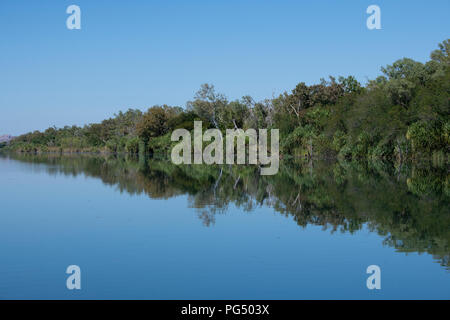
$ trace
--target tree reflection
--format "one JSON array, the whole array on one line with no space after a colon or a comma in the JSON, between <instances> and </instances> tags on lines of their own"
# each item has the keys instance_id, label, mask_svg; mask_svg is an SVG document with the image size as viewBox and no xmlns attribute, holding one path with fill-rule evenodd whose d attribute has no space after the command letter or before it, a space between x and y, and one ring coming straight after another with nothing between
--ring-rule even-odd
<instances>
[{"instance_id":1,"label":"tree reflection","mask_svg":"<svg viewBox=\"0 0 450 320\"><path fill-rule=\"evenodd\" d=\"M134 195L145 194L154 199L168 199L180 195L187 195L189 207L197 208L199 217L206 226L214 224L216 215L226 213L230 204L249 212L260 206L268 206L283 215L292 217L299 226L304 227L310 224L323 226L324 231L353 233L364 226L384 237L383 244L393 247L400 252L430 253L445 268L450 269L450 215L449 204L450 192L448 171L446 167L435 166L429 163L395 166L389 163L377 162L312 162L306 163L282 162L277 176L261 176L255 166L242 166L174 165L170 162L134 157L47 154L43 155L13 154L6 157L33 164L33 170L45 170L48 174L74 176L83 175L100 179L106 185L115 186L119 191Z\"/></svg>"}]
</instances>

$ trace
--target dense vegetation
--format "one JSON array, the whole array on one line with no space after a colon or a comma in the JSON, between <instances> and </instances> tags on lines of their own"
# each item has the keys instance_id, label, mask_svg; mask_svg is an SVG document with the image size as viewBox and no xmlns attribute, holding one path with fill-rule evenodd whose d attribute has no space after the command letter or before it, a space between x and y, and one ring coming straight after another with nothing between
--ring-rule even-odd
<instances>
[{"instance_id":1,"label":"dense vegetation","mask_svg":"<svg viewBox=\"0 0 450 320\"><path fill-rule=\"evenodd\" d=\"M304 161L282 160L278 175L271 176L259 176L256 166L175 165L168 161L160 161L144 157L109 155L68 155L52 154L32 155L26 154L10 154L17 161L46 164L49 166L34 166L35 170L44 170L53 175L62 174L69 176L83 175L100 179L106 185L114 186L121 192L132 194L143 194L156 199L167 199L184 194L188 196L189 207L197 208L198 215L205 225L214 224L217 214L226 214L228 207L236 206L250 212L261 205L271 207L274 211L291 218L301 227L318 225L333 232L344 232L353 233L366 227L382 236L384 244L392 247L401 252L426 252L433 255L446 268L450 268L450 217L449 213L450 181L446 165L421 162L406 164L375 161L364 162L360 161Z\"/></svg>"},{"instance_id":2,"label":"dense vegetation","mask_svg":"<svg viewBox=\"0 0 450 320\"><path fill-rule=\"evenodd\" d=\"M431 60L424 64L407 58L403 58L381 69L382 75L363 86L352 76L335 78L331 77L314 85L298 84L290 93L286 92L275 98L257 102L247 95L239 100L229 101L224 95L217 93L212 85L204 84L192 100L188 102L186 109L164 105L151 107L146 113L131 109L99 123L78 127L50 128L42 132L37 131L22 135L13 140L6 149L22 152L115 152L165 154L171 149L170 133L177 128L192 129L194 119L202 120L204 130L208 127L224 130L228 128L276 128L280 130L281 156L286 157L294 156L309 157L338 157L344 159L370 158L402 160L406 159L433 158L446 162L449 153L450 131L450 40L445 40L431 55Z\"/></svg>"}]
</instances>

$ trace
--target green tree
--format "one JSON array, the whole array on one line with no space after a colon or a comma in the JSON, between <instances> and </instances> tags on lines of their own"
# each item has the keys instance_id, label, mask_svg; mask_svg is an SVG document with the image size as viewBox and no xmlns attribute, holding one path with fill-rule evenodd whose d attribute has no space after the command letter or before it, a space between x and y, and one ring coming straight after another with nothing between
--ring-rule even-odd
<instances>
[{"instance_id":1,"label":"green tree","mask_svg":"<svg viewBox=\"0 0 450 320\"><path fill-rule=\"evenodd\" d=\"M153 137L156 137L164 135L168 132L170 128L169 123L170 120L180 113L181 108L172 107L165 105L161 106L154 106L149 108L147 112L143 114L139 122L137 123L136 128L137 135L146 143Z\"/></svg>"},{"instance_id":2,"label":"green tree","mask_svg":"<svg viewBox=\"0 0 450 320\"><path fill-rule=\"evenodd\" d=\"M220 128L221 124L225 117L225 110L228 103L226 97L222 94L216 92L214 86L209 84L202 84L200 90L195 94L194 101L190 101L186 104L188 105L188 109L193 111L203 120L207 121L216 128Z\"/></svg>"}]
</instances>

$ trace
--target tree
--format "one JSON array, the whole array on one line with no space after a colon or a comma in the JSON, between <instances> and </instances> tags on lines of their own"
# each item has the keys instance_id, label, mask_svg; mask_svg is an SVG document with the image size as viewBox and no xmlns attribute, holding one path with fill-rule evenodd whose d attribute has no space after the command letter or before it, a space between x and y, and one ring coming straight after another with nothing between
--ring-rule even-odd
<instances>
[{"instance_id":1,"label":"tree","mask_svg":"<svg viewBox=\"0 0 450 320\"><path fill-rule=\"evenodd\" d=\"M286 102L288 109L290 113L294 113L298 120L301 110L311 107L311 95L310 88L303 82L301 82L293 89L291 95L286 95L285 93L286 98Z\"/></svg>"},{"instance_id":2,"label":"tree","mask_svg":"<svg viewBox=\"0 0 450 320\"><path fill-rule=\"evenodd\" d=\"M346 78L341 76L338 80L342 87L344 91L344 93L361 93L362 89L362 87L360 83L356 80L354 76L349 76Z\"/></svg>"},{"instance_id":3,"label":"tree","mask_svg":"<svg viewBox=\"0 0 450 320\"><path fill-rule=\"evenodd\" d=\"M136 131L139 137L146 143L153 137L157 137L166 134L169 130L169 120L176 116L180 112L180 108L176 108L165 105L161 106L157 105L149 108L147 112L143 114L140 120L136 126Z\"/></svg>"},{"instance_id":4,"label":"tree","mask_svg":"<svg viewBox=\"0 0 450 320\"><path fill-rule=\"evenodd\" d=\"M193 110L200 118L209 122L216 128L219 128L222 121L225 115L225 108L228 104L226 97L222 94L216 93L213 85L207 84L202 84L200 90L196 94L193 101L188 101L188 109Z\"/></svg>"},{"instance_id":5,"label":"tree","mask_svg":"<svg viewBox=\"0 0 450 320\"><path fill-rule=\"evenodd\" d=\"M450 39L447 39L438 45L440 49L434 50L431 54L431 58L432 60L444 65L450 65L450 55L449 57L450 51Z\"/></svg>"},{"instance_id":6,"label":"tree","mask_svg":"<svg viewBox=\"0 0 450 320\"><path fill-rule=\"evenodd\" d=\"M430 77L425 66L421 63L408 58L404 58L394 62L393 64L381 68L381 70L386 76L388 80L386 84L386 88L394 104L400 105L406 108L413 97L415 89L419 85L423 85Z\"/></svg>"}]
</instances>

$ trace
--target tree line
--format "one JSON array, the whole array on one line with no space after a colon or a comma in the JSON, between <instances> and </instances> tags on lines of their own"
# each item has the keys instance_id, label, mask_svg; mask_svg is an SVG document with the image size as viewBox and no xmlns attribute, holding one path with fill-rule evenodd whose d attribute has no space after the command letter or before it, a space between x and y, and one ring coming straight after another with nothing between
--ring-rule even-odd
<instances>
[{"instance_id":1,"label":"tree line","mask_svg":"<svg viewBox=\"0 0 450 320\"><path fill-rule=\"evenodd\" d=\"M318 84L308 85L301 81L291 92L285 92L277 97L256 102L250 95L230 101L226 96L216 91L213 85L203 84L192 100L183 108L176 106L156 105L143 112L137 109L129 109L101 122L82 126L51 127L42 132L36 131L21 135L2 148L22 152L87 152L138 153L167 155L173 145L170 139L171 131L180 128L193 130L194 119L203 121L203 129L216 128L221 130L237 128L280 129L280 153L282 157L336 157L344 159L373 158L401 160L428 157L446 159L449 153L450 131L449 113L450 109L450 39L446 39L430 56L430 60L424 63L405 58L396 61L391 65L381 68L382 75L362 86L353 76L323 79Z\"/></svg>"}]
</instances>

